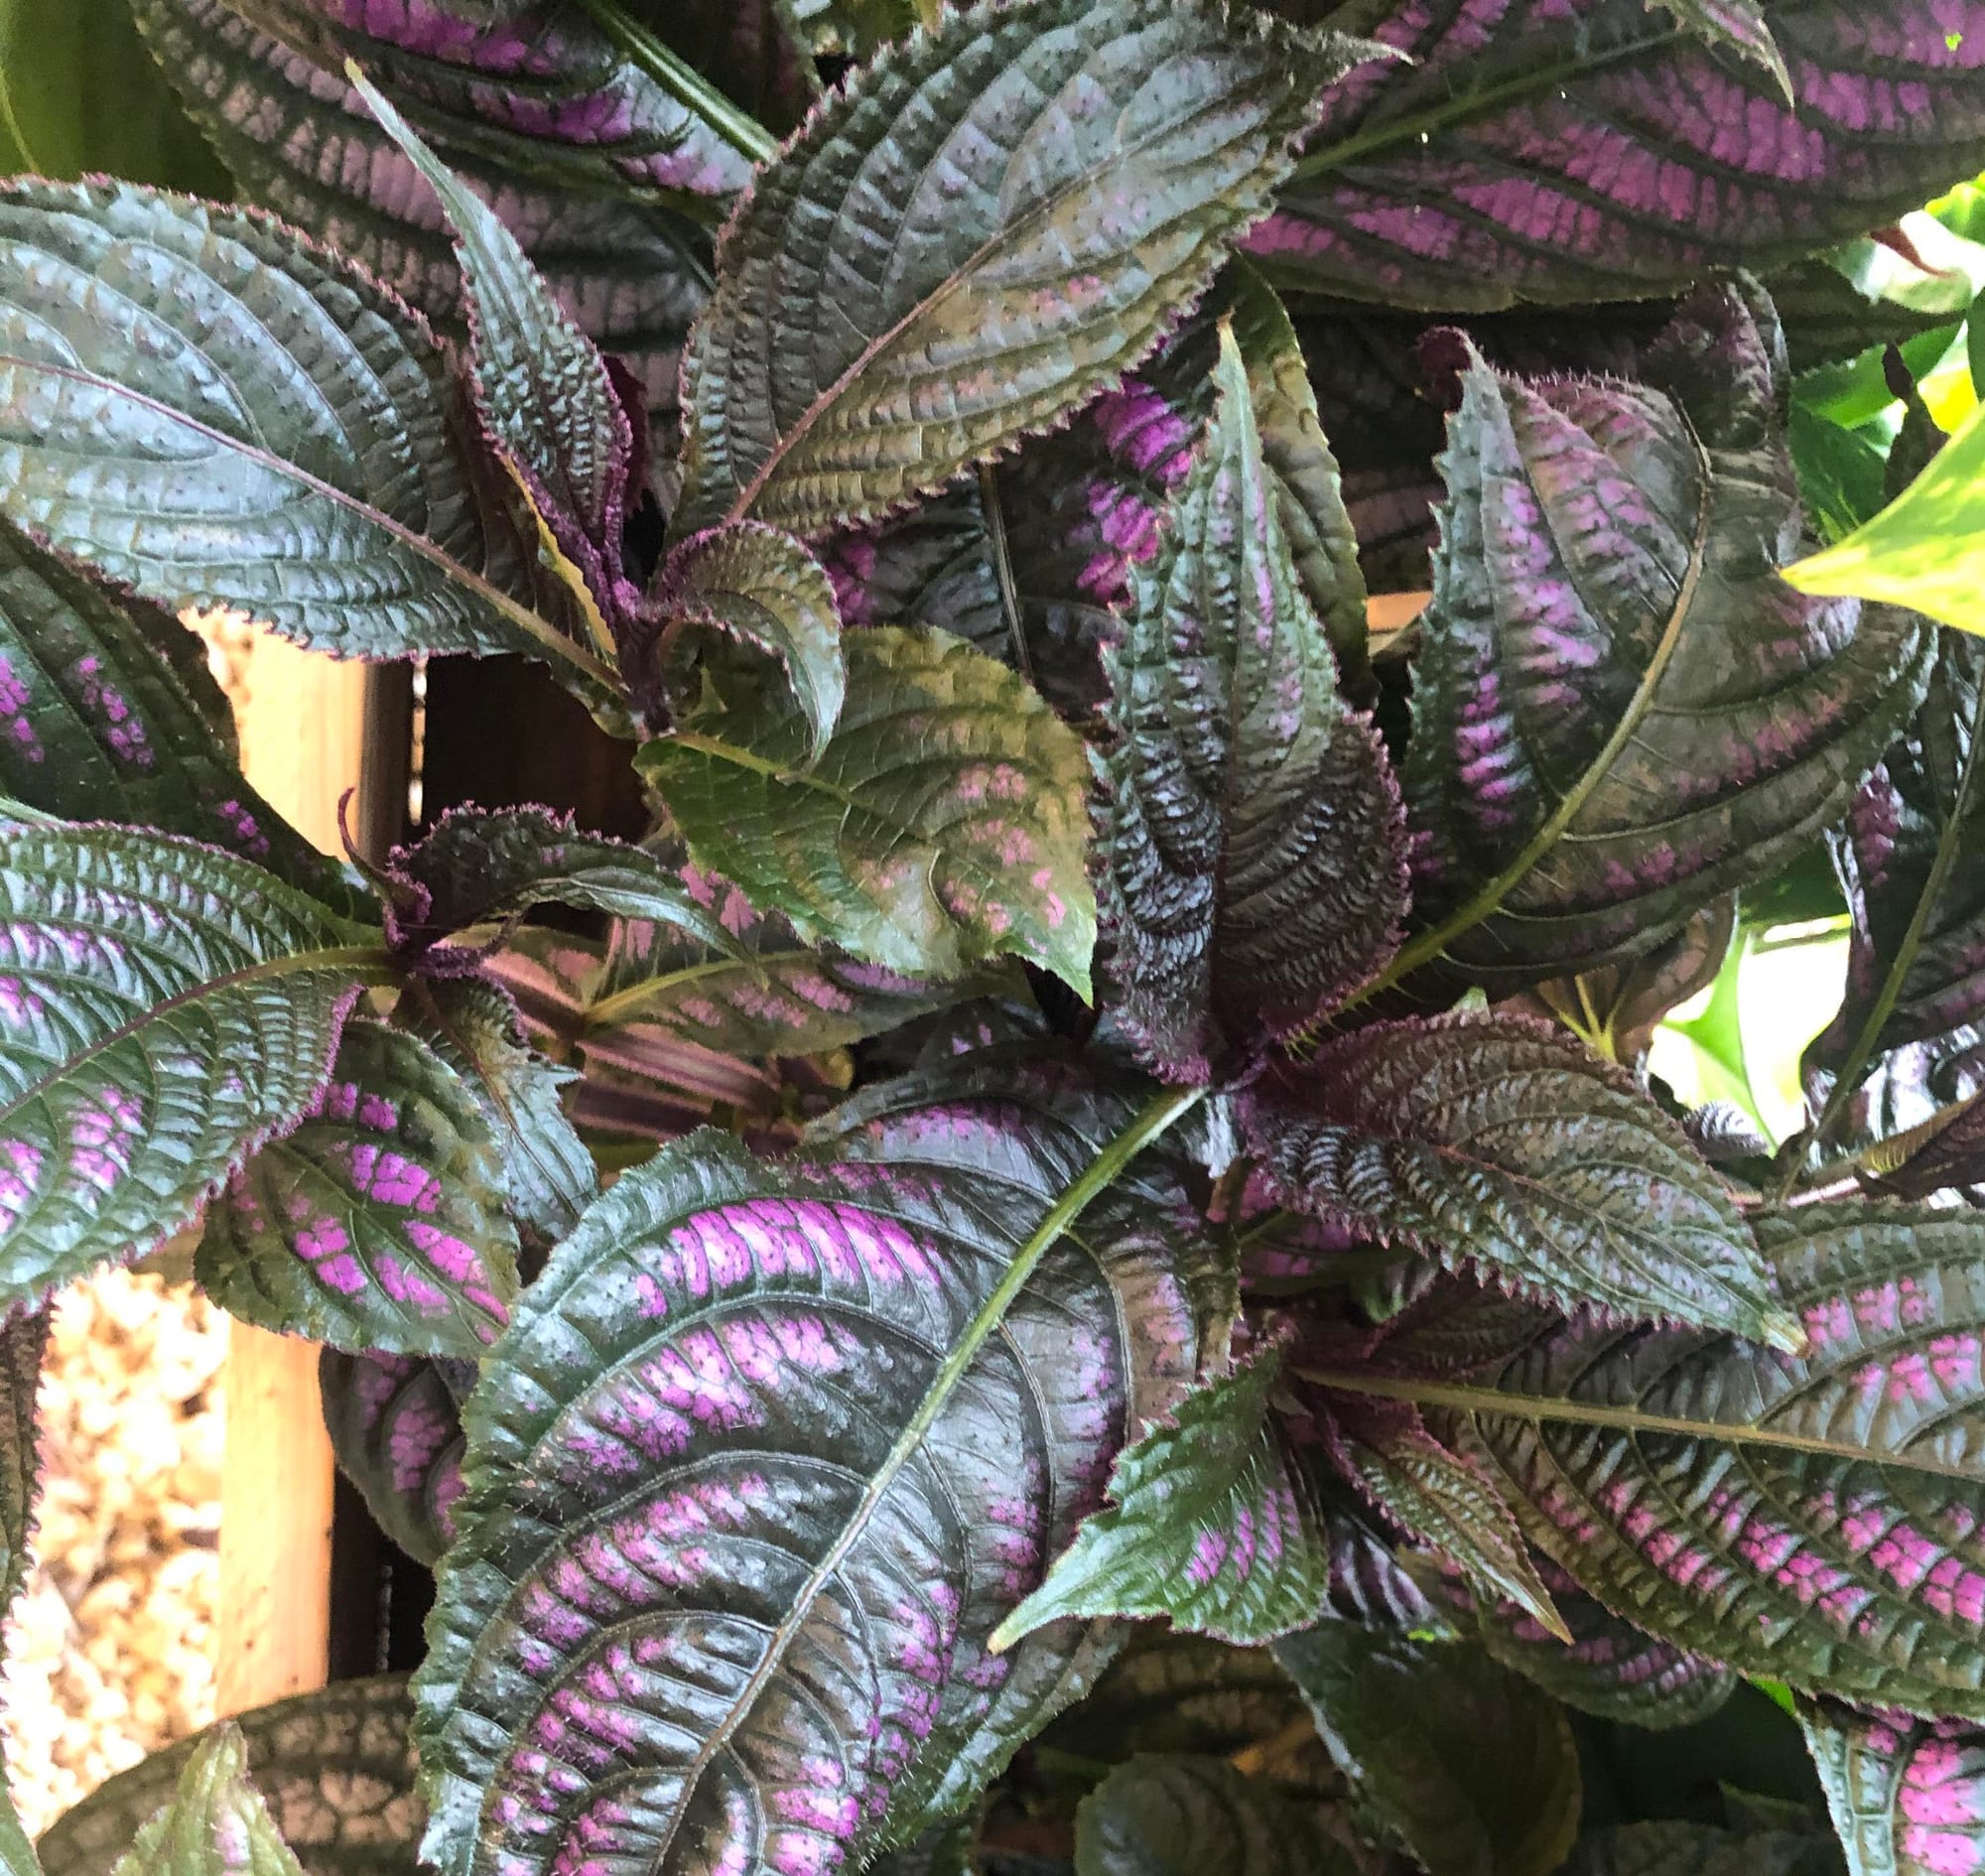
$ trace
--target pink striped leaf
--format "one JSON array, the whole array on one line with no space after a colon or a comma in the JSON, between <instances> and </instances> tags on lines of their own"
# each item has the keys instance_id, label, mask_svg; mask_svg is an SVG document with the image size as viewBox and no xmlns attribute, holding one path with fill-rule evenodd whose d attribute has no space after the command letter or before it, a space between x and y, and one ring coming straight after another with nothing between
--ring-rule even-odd
<instances>
[{"instance_id":1,"label":"pink striped leaf","mask_svg":"<svg viewBox=\"0 0 1985 1876\"><path fill-rule=\"evenodd\" d=\"M1985 1731L1958 1721L1935 1722L1888 1711L1861 1712L1833 1701L1801 1701L1798 1714L1846 1857L1849 1876L1970 1876L1985 1866Z\"/></svg>"}]
</instances>

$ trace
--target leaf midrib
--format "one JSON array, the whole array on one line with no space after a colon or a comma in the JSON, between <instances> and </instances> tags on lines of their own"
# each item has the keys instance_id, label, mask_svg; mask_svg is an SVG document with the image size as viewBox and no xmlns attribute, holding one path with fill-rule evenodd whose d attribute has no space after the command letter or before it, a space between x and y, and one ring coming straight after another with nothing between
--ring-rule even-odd
<instances>
[{"instance_id":1,"label":"leaf midrib","mask_svg":"<svg viewBox=\"0 0 1985 1876\"><path fill-rule=\"evenodd\" d=\"M1505 1393L1490 1386L1410 1381L1364 1373L1304 1368L1296 1371L1304 1380L1328 1390L1438 1408L1548 1423L1587 1425L1638 1434L1669 1435L1722 1444L1752 1445L1856 1463L1890 1466L1977 1486L1985 1476L1980 1471L1861 1445L1753 1424L1737 1424L1651 1413L1640 1407Z\"/></svg>"},{"instance_id":2,"label":"leaf midrib","mask_svg":"<svg viewBox=\"0 0 1985 1876\"><path fill-rule=\"evenodd\" d=\"M318 971L344 971L353 987L390 984L398 980L393 957L383 946L327 947L265 961L199 983L152 1005L39 1076L0 1109L0 1129L4 1129L23 1108L46 1097L60 1084L77 1075L90 1062L179 1009L247 985Z\"/></svg>"}]
</instances>

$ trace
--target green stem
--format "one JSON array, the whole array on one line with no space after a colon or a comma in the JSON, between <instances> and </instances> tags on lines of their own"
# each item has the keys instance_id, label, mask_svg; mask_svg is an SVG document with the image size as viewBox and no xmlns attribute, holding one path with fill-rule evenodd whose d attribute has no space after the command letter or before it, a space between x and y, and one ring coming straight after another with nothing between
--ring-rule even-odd
<instances>
[{"instance_id":1,"label":"green stem","mask_svg":"<svg viewBox=\"0 0 1985 1876\"><path fill-rule=\"evenodd\" d=\"M579 0L609 38L649 76L756 166L765 162L778 152L778 140L753 117L739 109L682 58L642 26L626 16L612 0Z\"/></svg>"},{"instance_id":2,"label":"green stem","mask_svg":"<svg viewBox=\"0 0 1985 1876\"><path fill-rule=\"evenodd\" d=\"M1712 469L1701 443L1690 434L1699 467L1701 500L1687 568L1662 632L1636 691L1601 750L1510 864L1450 915L1405 944L1376 979L1332 1012L1333 1017L1364 1003L1439 958L1453 940L1494 914L1505 898L1556 845L1637 734L1652 705L1680 642L1705 564L1710 513Z\"/></svg>"},{"instance_id":3,"label":"green stem","mask_svg":"<svg viewBox=\"0 0 1985 1876\"><path fill-rule=\"evenodd\" d=\"M1902 994L1958 852L1978 773L1981 742L1985 742L1985 683L1981 683L1972 713L1969 742L1953 800L1915 910L1886 972L1879 991L1843 1062L1820 1116L1790 1155L1773 1198L1782 1203L1799 1181L1810 1154L1822 1144L1857 1090L1860 1078Z\"/></svg>"},{"instance_id":4,"label":"green stem","mask_svg":"<svg viewBox=\"0 0 1985 1876\"><path fill-rule=\"evenodd\" d=\"M1030 684L1035 681L1024 629L995 470L992 464L982 465L978 473L982 507L992 547L997 583L1018 672Z\"/></svg>"}]
</instances>

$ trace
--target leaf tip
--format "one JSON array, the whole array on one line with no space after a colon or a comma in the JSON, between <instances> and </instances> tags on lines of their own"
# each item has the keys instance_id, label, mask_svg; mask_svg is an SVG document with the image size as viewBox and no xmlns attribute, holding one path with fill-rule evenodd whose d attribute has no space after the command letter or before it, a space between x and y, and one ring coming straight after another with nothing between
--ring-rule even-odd
<instances>
[{"instance_id":1,"label":"leaf tip","mask_svg":"<svg viewBox=\"0 0 1985 1876\"><path fill-rule=\"evenodd\" d=\"M1803 1357L1810 1352L1810 1340L1801 1322L1787 1311L1774 1308L1762 1316L1760 1328L1761 1338L1769 1345L1794 1357Z\"/></svg>"}]
</instances>

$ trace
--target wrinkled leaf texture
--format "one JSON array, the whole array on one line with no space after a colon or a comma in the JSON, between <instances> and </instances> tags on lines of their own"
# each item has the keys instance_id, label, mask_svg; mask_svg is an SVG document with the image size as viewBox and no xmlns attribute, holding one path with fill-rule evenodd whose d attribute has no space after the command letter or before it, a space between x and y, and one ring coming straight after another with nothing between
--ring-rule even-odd
<instances>
[{"instance_id":1,"label":"wrinkled leaf texture","mask_svg":"<svg viewBox=\"0 0 1985 1876\"><path fill-rule=\"evenodd\" d=\"M1641 360L1641 381L1514 379L1471 362L1443 464L1448 494L1413 685L1413 735L1401 776L1415 832L1414 909L1454 968L1498 990L1622 959L1658 944L1713 897L1776 872L1838 817L1919 702L1934 649L1930 627L1911 613L1799 597L1776 577L1798 539L1796 484L1783 439L1786 363L1777 320L1759 289L1741 283L1698 291Z\"/></svg>"},{"instance_id":2,"label":"wrinkled leaf texture","mask_svg":"<svg viewBox=\"0 0 1985 1876\"><path fill-rule=\"evenodd\" d=\"M1000 1647L1056 1619L1072 1616L1168 1617L1175 1627L1242 1644L1259 1644L1313 1622L1324 1609L1330 1585L1330 1559L1314 1496L1269 1413L1269 1398L1281 1371L1280 1349L1270 1346L1189 1392L1168 1421L1152 1428L1119 1456L1109 1484L1111 1504L1090 1517L1043 1583L1003 1623L992 1639Z\"/></svg>"},{"instance_id":3,"label":"wrinkled leaf texture","mask_svg":"<svg viewBox=\"0 0 1985 1876\"><path fill-rule=\"evenodd\" d=\"M211 1194L254 1149L296 1125L327 1081L341 1022L364 982L381 978L378 939L245 862L198 844L115 828L19 825L0 825L0 897L7 915L0 951L0 1308L18 1309L106 1259L129 1260L194 1221Z\"/></svg>"},{"instance_id":4,"label":"wrinkled leaf texture","mask_svg":"<svg viewBox=\"0 0 1985 1876\"><path fill-rule=\"evenodd\" d=\"M644 744L638 764L664 801L697 864L733 881L754 905L782 913L803 937L832 944L893 972L949 978L998 956L1019 956L1053 971L1087 998L1096 906L1085 867L1088 772L1082 741L1017 675L946 634L880 627L847 637L849 692L835 734L814 760L810 727L782 679L766 691L762 672L727 670L724 686L707 670L704 697L677 734Z\"/></svg>"},{"instance_id":5,"label":"wrinkled leaf texture","mask_svg":"<svg viewBox=\"0 0 1985 1876\"><path fill-rule=\"evenodd\" d=\"M320 1360L320 1389L325 1420L339 1468L359 1491L383 1533L417 1561L433 1566L456 1535L455 1509L463 1489L462 1464L464 1442L459 1411L475 1380L475 1367L467 1361L364 1352L349 1354L328 1347Z\"/></svg>"},{"instance_id":6,"label":"wrinkled leaf texture","mask_svg":"<svg viewBox=\"0 0 1985 1876\"><path fill-rule=\"evenodd\" d=\"M1332 91L1293 181L1249 246L1275 276L1345 298L1476 313L1526 301L1560 304L1644 298L1682 287L1719 267L1782 265L1888 222L1980 168L1985 149L1985 13L1968 0L1773 0L1757 9L1784 56L1795 104L1765 63L1718 48L1645 0L1450 0L1402 8L1392 0L1358 0L1329 14L1332 27L1375 38L1405 57L1363 67ZM1681 0L1689 15L1732 12L1727 0Z\"/></svg>"},{"instance_id":7,"label":"wrinkled leaf texture","mask_svg":"<svg viewBox=\"0 0 1985 1876\"><path fill-rule=\"evenodd\" d=\"M419 316L335 255L267 218L111 183L61 186L19 180L0 193L0 502L9 516L170 609L228 609L268 623L287 636L341 656L516 652L544 659L610 714L613 671L585 647L569 592L542 578L489 478L498 471L463 425L446 356Z\"/></svg>"},{"instance_id":8,"label":"wrinkled leaf texture","mask_svg":"<svg viewBox=\"0 0 1985 1876\"><path fill-rule=\"evenodd\" d=\"M1342 703L1331 644L1302 588L1270 485L1243 359L1231 329L1223 327L1215 377L1220 391L1203 454L1172 508L1169 534L1137 585L1123 640L1105 659L1114 685L1099 867L1118 1010L1149 1067L1169 1080L1202 1081L1247 1065L1365 985L1393 952L1406 909L1405 817L1378 733Z\"/></svg>"},{"instance_id":9,"label":"wrinkled leaf texture","mask_svg":"<svg viewBox=\"0 0 1985 1876\"><path fill-rule=\"evenodd\" d=\"M248 199L318 232L431 317L452 324L461 316L461 276L439 205L343 75L344 61L354 59L510 229L569 310L602 349L627 359L657 414L673 422L682 343L708 283L666 201L728 198L748 180L748 165L737 152L709 135L679 101L615 52L579 7L534 5L512 30L486 36L435 1L367 11L368 32L346 25L315 0L131 0L153 54Z\"/></svg>"},{"instance_id":10,"label":"wrinkled leaf texture","mask_svg":"<svg viewBox=\"0 0 1985 1876\"><path fill-rule=\"evenodd\" d=\"M299 1862L285 1844L266 1804L246 1774L246 1744L235 1727L225 1724L201 1736L193 1754L184 1763L176 1789L164 1809L141 1827L127 1851L111 1867L110 1876L303 1876Z\"/></svg>"},{"instance_id":11,"label":"wrinkled leaf texture","mask_svg":"<svg viewBox=\"0 0 1985 1876\"><path fill-rule=\"evenodd\" d=\"M1811 1692L1937 1715L1985 1717L1985 1462L1980 1461L1981 1316L1985 1316L1985 1222L1974 1215L1871 1203L1755 1213L1760 1241L1811 1342L1803 1358L1705 1331L1567 1323L1493 1295L1436 1295L1391 1323L1355 1375L1333 1364L1330 1385L1412 1399L1488 1468L1534 1542L1589 1593L1642 1629L1676 1646Z\"/></svg>"},{"instance_id":12,"label":"wrinkled leaf texture","mask_svg":"<svg viewBox=\"0 0 1985 1876\"><path fill-rule=\"evenodd\" d=\"M1744 1832L1704 1823L1665 1820L1618 1825L1581 1836L1560 1876L1836 1876L1839 1851L1824 1837L1787 1829Z\"/></svg>"},{"instance_id":13,"label":"wrinkled leaf texture","mask_svg":"<svg viewBox=\"0 0 1985 1876\"><path fill-rule=\"evenodd\" d=\"M15 1318L0 1326L0 1615L10 1616L27 1574L41 1481L37 1398L49 1327L47 1311ZM37 1876L37 1866L0 1762L0 1870L11 1876Z\"/></svg>"},{"instance_id":14,"label":"wrinkled leaf texture","mask_svg":"<svg viewBox=\"0 0 1985 1876\"><path fill-rule=\"evenodd\" d=\"M331 1076L293 1132L264 1146L237 1171L207 1215L194 1265L199 1284L232 1314L275 1333L299 1334L348 1350L477 1357L506 1324L517 1287L517 1233L504 1212L504 1179L491 1131L461 1078L416 1035L355 1017L345 1023Z\"/></svg>"},{"instance_id":15,"label":"wrinkled leaf texture","mask_svg":"<svg viewBox=\"0 0 1985 1876\"><path fill-rule=\"evenodd\" d=\"M1123 1120L1057 1079L1009 1100L892 1113L841 1138L839 1162L753 1160L723 1136L701 1133L620 1178L530 1289L467 1408L467 1484L420 1677L422 1763L437 1814L428 1849L445 1873L549 1870L581 1847L658 1870L777 1871L796 1858L829 1865L913 1839L926 1822L952 1813L1098 1666L1079 1624L1050 1630L995 1659L984 1641L1098 1502L1117 1447L1173 1400L1194 1366L1192 1318L1164 1238L1110 1205L1089 1211L1013 1298L995 1290L1014 1254ZM1156 1173L1139 1206L1181 1205Z\"/></svg>"},{"instance_id":16,"label":"wrinkled leaf texture","mask_svg":"<svg viewBox=\"0 0 1985 1876\"><path fill-rule=\"evenodd\" d=\"M1934 1723L1888 1712L1861 1713L1832 1702L1800 1703L1799 1716L1847 1861L1849 1876L1967 1876L1985 1864L1985 1734L1960 1723Z\"/></svg>"},{"instance_id":17,"label":"wrinkled leaf texture","mask_svg":"<svg viewBox=\"0 0 1985 1876\"><path fill-rule=\"evenodd\" d=\"M246 1772L307 1876L416 1876L415 1848L424 1816L414 1788L415 1766L409 1733L413 1705L402 1676L346 1681L242 1713L229 1723L246 1743ZM100 1876L146 1821L170 1802L189 1763L213 1741L212 1729L158 1752L107 1781L45 1832L38 1845L44 1876Z\"/></svg>"},{"instance_id":18,"label":"wrinkled leaf texture","mask_svg":"<svg viewBox=\"0 0 1985 1876\"><path fill-rule=\"evenodd\" d=\"M1027 0L943 13L937 26L862 67L811 117L795 142L765 171L719 245L717 290L691 337L683 382L690 418L681 528L692 530L749 516L806 536L882 514L1065 416L1151 350L1166 323L1207 284L1234 236L1262 212L1322 90L1358 54L1348 41L1296 35L1256 12L1149 0Z\"/></svg>"},{"instance_id":19,"label":"wrinkled leaf texture","mask_svg":"<svg viewBox=\"0 0 1985 1876\"><path fill-rule=\"evenodd\" d=\"M1456 1016L1378 1023L1329 1040L1306 1062L1271 1071L1245 1094L1241 1121L1266 1190L1283 1205L1439 1259L1451 1270L1474 1263L1506 1287L1627 1316L1713 1324L1788 1347L1798 1344L1799 1328L1780 1305L1748 1225L1721 1180L1629 1076L1560 1031L1522 1016Z\"/></svg>"}]
</instances>

